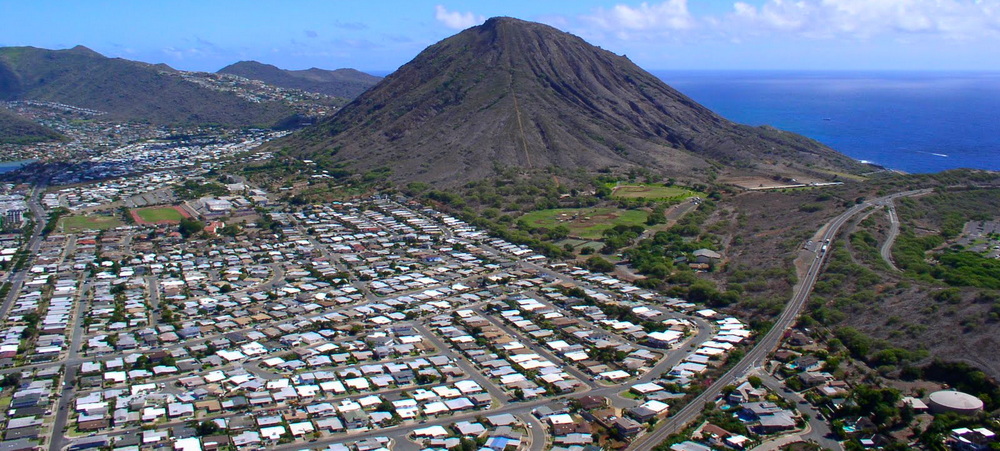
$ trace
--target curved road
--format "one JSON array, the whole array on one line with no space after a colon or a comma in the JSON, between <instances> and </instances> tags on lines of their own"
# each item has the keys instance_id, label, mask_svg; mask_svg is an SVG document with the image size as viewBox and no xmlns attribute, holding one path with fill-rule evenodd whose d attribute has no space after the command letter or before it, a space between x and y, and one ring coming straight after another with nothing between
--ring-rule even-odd
<instances>
[{"instance_id":1,"label":"curved road","mask_svg":"<svg viewBox=\"0 0 1000 451\"><path fill-rule=\"evenodd\" d=\"M719 378L709 387L654 431L638 438L629 445L628 450L650 449L697 418L706 402L713 401L721 394L723 388L743 378L750 370L761 366L767 357L778 345L786 330L791 327L809 296L826 259L827 252L821 250L809 267L801 281L794 287L792 298L767 334L762 337L740 362ZM871 200L855 205L822 227L821 243L831 242L844 224L857 214L872 206L878 205L899 197L904 197L931 192L925 189L897 193Z\"/></svg>"},{"instance_id":2,"label":"curved road","mask_svg":"<svg viewBox=\"0 0 1000 451\"><path fill-rule=\"evenodd\" d=\"M893 199L890 198L886 200L885 204L890 221L890 229L886 239L880 249L880 253L882 257L892 270L899 271L892 260L891 249L895 240L899 233L899 222L895 210Z\"/></svg>"}]
</instances>

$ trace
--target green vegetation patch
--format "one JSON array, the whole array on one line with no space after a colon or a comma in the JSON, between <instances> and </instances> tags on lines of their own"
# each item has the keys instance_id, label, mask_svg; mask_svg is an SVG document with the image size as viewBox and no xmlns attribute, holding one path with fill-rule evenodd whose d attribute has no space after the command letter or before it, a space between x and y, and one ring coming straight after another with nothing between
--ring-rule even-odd
<instances>
[{"instance_id":1,"label":"green vegetation patch","mask_svg":"<svg viewBox=\"0 0 1000 451\"><path fill-rule=\"evenodd\" d=\"M705 198L705 194L682 187L661 185L657 184L631 184L629 185L619 185L612 188L612 196L619 198L643 198L653 200L664 200L666 199L679 200L697 196Z\"/></svg>"},{"instance_id":2,"label":"green vegetation patch","mask_svg":"<svg viewBox=\"0 0 1000 451\"><path fill-rule=\"evenodd\" d=\"M136 212L140 219L146 222L153 223L164 221L180 221L185 218L178 210L172 207L159 207L155 208L147 208L136 210Z\"/></svg>"},{"instance_id":3,"label":"green vegetation patch","mask_svg":"<svg viewBox=\"0 0 1000 451\"><path fill-rule=\"evenodd\" d=\"M600 239L604 231L617 225L634 226L640 226L644 224L649 213L641 210L627 210L611 208L562 208L536 211L525 214L519 219L533 228L540 228L553 229L559 226L567 227L571 236L586 239Z\"/></svg>"},{"instance_id":4,"label":"green vegetation patch","mask_svg":"<svg viewBox=\"0 0 1000 451\"><path fill-rule=\"evenodd\" d=\"M104 230L116 227L122 225L122 221L113 216L101 215L83 215L81 216L74 216L62 218L61 229L67 232L74 232L86 230Z\"/></svg>"},{"instance_id":5,"label":"green vegetation patch","mask_svg":"<svg viewBox=\"0 0 1000 451\"><path fill-rule=\"evenodd\" d=\"M202 183L192 180L187 180L182 184L174 187L174 191L177 196L182 199L195 199L208 196L222 196L230 194L226 186L215 182L208 182Z\"/></svg>"}]
</instances>

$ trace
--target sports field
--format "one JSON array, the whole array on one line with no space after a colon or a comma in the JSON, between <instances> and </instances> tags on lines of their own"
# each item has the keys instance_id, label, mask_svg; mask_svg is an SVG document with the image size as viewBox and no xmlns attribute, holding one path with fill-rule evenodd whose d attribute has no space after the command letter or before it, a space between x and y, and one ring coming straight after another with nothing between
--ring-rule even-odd
<instances>
[{"instance_id":1,"label":"sports field","mask_svg":"<svg viewBox=\"0 0 1000 451\"><path fill-rule=\"evenodd\" d=\"M620 224L625 225L643 225L648 217L648 212L640 210L629 210L610 208L567 208L561 209L542 210L528 213L520 218L533 227L541 227L550 229L560 225L566 226L570 231L570 236L586 239L597 239L601 238L603 231Z\"/></svg>"},{"instance_id":2,"label":"sports field","mask_svg":"<svg viewBox=\"0 0 1000 451\"><path fill-rule=\"evenodd\" d=\"M115 217L103 215L85 215L81 216L75 216L65 217L61 219L61 230L68 232L77 232L87 230L104 230L116 227L122 225L122 221Z\"/></svg>"},{"instance_id":3,"label":"sports field","mask_svg":"<svg viewBox=\"0 0 1000 451\"><path fill-rule=\"evenodd\" d=\"M620 185L613 187L612 196L622 198L643 198L652 200L655 199L675 199L680 200L695 196L700 196L704 198L705 194L682 187L650 184Z\"/></svg>"},{"instance_id":4,"label":"sports field","mask_svg":"<svg viewBox=\"0 0 1000 451\"><path fill-rule=\"evenodd\" d=\"M190 216L178 207L151 207L134 210L131 212L136 222L147 224L174 223L178 223L183 219Z\"/></svg>"}]
</instances>

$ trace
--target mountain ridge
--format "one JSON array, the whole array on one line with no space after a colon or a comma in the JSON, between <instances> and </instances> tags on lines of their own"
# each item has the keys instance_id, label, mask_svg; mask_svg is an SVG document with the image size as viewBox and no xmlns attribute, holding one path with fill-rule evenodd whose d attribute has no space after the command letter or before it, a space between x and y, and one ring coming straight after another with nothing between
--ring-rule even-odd
<instances>
[{"instance_id":1,"label":"mountain ridge","mask_svg":"<svg viewBox=\"0 0 1000 451\"><path fill-rule=\"evenodd\" d=\"M853 171L860 164L808 138L768 127L753 127L732 123L683 95L623 57L596 47L575 36L545 25L508 18L493 18L432 45L326 121L276 144L290 147L311 158L332 164L348 162L360 170L387 166L396 182L428 181L452 185L497 174L496 168L509 166L536 169L554 166L587 170L645 168L670 176L690 176L693 171L708 176L723 169L779 171L793 175L811 172L811 166Z\"/></svg>"},{"instance_id":2,"label":"mountain ridge","mask_svg":"<svg viewBox=\"0 0 1000 451\"><path fill-rule=\"evenodd\" d=\"M232 126L270 126L292 115L293 111L284 105L272 102L252 103L232 94L208 89L186 81L175 75L177 71L165 65L157 65L118 58L108 58L82 45L64 50L51 50L32 47L0 47L0 100L35 100L56 102L106 112L108 118L122 120L136 120L167 124L216 124Z\"/></svg>"},{"instance_id":3,"label":"mountain ridge","mask_svg":"<svg viewBox=\"0 0 1000 451\"><path fill-rule=\"evenodd\" d=\"M346 68L333 70L320 69L315 67L303 70L285 70L273 65L252 61L240 61L220 69L217 73L228 74L261 81L275 86L312 92L349 99L353 99L377 83L381 78L353 69Z\"/></svg>"}]
</instances>

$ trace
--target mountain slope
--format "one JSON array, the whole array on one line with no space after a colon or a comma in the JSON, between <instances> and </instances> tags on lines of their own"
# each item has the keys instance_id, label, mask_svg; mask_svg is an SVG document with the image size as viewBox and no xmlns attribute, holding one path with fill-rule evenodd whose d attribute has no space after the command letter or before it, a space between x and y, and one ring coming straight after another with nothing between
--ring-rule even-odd
<instances>
[{"instance_id":1,"label":"mountain slope","mask_svg":"<svg viewBox=\"0 0 1000 451\"><path fill-rule=\"evenodd\" d=\"M588 44L581 39L548 26L509 18L494 18L433 45L328 120L277 145L288 145L319 161L350 161L359 169L389 166L396 181L418 180L457 184L494 174L500 167L543 168L552 166L587 169L644 167L672 176L688 177L694 172L703 172L702 178L721 169L738 167L744 172L758 168L765 173L807 171L805 165L842 169L858 167L854 161L807 138L769 128L754 128L729 122L686 97L626 59Z\"/></svg>"},{"instance_id":2,"label":"mountain slope","mask_svg":"<svg viewBox=\"0 0 1000 451\"><path fill-rule=\"evenodd\" d=\"M230 74L250 79L262 81L268 84L280 87L319 93L347 99L355 98L379 82L381 78L352 69L338 69L333 71L314 68L306 70L284 70L272 65L260 63L255 61L242 61L220 69L218 73Z\"/></svg>"},{"instance_id":3,"label":"mountain slope","mask_svg":"<svg viewBox=\"0 0 1000 451\"><path fill-rule=\"evenodd\" d=\"M61 134L49 128L11 112L3 108L0 108L0 144L23 144L58 140L64 138Z\"/></svg>"},{"instance_id":4,"label":"mountain slope","mask_svg":"<svg viewBox=\"0 0 1000 451\"><path fill-rule=\"evenodd\" d=\"M144 120L155 123L218 124L234 126L262 125L268 126L293 114L289 108L279 103L253 103L242 99L233 94L212 90L184 81L168 67L105 57L85 47L79 46L68 50L49 50L30 47L12 47L0 48L0 100L37 100L61 103L106 112L111 119Z\"/></svg>"}]
</instances>

